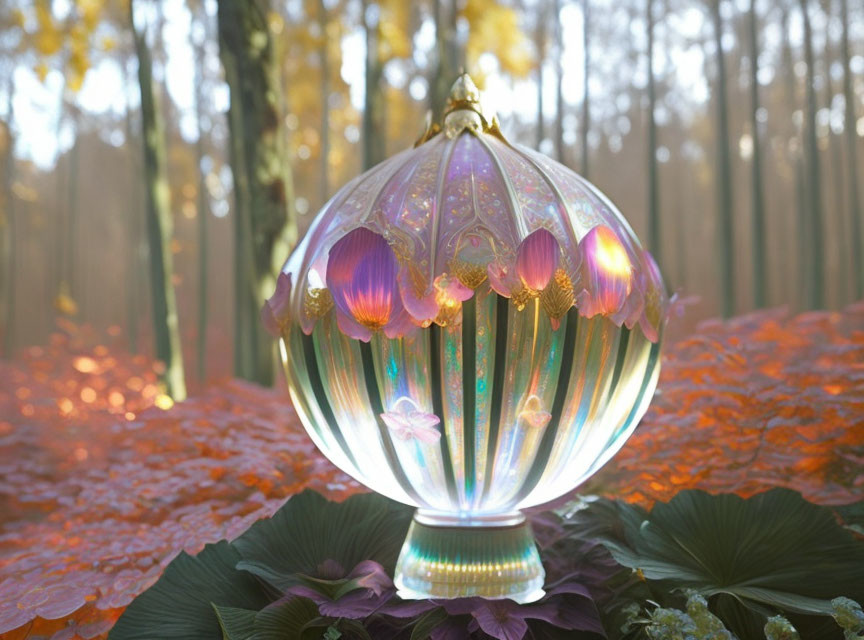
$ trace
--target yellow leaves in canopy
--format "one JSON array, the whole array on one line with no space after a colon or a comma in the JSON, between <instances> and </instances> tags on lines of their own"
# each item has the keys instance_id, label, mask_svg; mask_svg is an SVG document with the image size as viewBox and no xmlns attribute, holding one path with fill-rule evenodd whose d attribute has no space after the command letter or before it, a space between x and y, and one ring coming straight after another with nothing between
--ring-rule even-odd
<instances>
[{"instance_id":1,"label":"yellow leaves in canopy","mask_svg":"<svg viewBox=\"0 0 864 640\"><path fill-rule=\"evenodd\" d=\"M411 30L411 13L412 3L401 0L384 0L379 3L380 10L379 27L379 60L383 64L394 58L409 58L412 53Z\"/></svg>"},{"instance_id":2,"label":"yellow leaves in canopy","mask_svg":"<svg viewBox=\"0 0 864 640\"><path fill-rule=\"evenodd\" d=\"M282 16L277 11L270 11L268 14L267 19L269 31L276 36L280 35L283 31L285 26L285 22Z\"/></svg>"},{"instance_id":3,"label":"yellow leaves in canopy","mask_svg":"<svg viewBox=\"0 0 864 640\"><path fill-rule=\"evenodd\" d=\"M11 11L11 17L12 25L22 29L24 28L26 22L26 18L22 10L16 8Z\"/></svg>"},{"instance_id":4,"label":"yellow leaves in canopy","mask_svg":"<svg viewBox=\"0 0 864 640\"><path fill-rule=\"evenodd\" d=\"M56 54L61 48L63 44L63 36L61 32L55 24L49 5L44 2L40 2L36 7L37 29L34 40L35 47L38 52L45 56L50 56Z\"/></svg>"},{"instance_id":5,"label":"yellow leaves in canopy","mask_svg":"<svg viewBox=\"0 0 864 640\"><path fill-rule=\"evenodd\" d=\"M67 88L73 92L79 90L91 65L90 50L94 46L92 39L109 0L75 0L71 11L62 22L55 20L49 0L40 0L34 5L35 29L26 35L26 41L42 59L33 67L42 82L47 76L51 65L50 58L59 57L54 66L62 68L66 76ZM27 16L21 10L13 12L14 23L23 29L27 28ZM107 36L101 39L101 48L108 52L116 46L114 39Z\"/></svg>"},{"instance_id":6,"label":"yellow leaves in canopy","mask_svg":"<svg viewBox=\"0 0 864 640\"><path fill-rule=\"evenodd\" d=\"M529 40L520 28L518 15L513 8L501 5L495 0L467 0L462 13L469 25L469 34L466 50L467 61L470 69L476 68L478 59L485 53L490 53L496 57L502 70L514 77L525 77L535 68L535 60Z\"/></svg>"},{"instance_id":7,"label":"yellow leaves in canopy","mask_svg":"<svg viewBox=\"0 0 864 640\"><path fill-rule=\"evenodd\" d=\"M40 62L35 65L34 70L38 77L40 81L44 83L47 77L49 70L48 66L44 62Z\"/></svg>"},{"instance_id":8,"label":"yellow leaves in canopy","mask_svg":"<svg viewBox=\"0 0 864 640\"><path fill-rule=\"evenodd\" d=\"M75 3L80 17L89 32L94 31L98 24L105 2L104 0L76 0Z\"/></svg>"}]
</instances>

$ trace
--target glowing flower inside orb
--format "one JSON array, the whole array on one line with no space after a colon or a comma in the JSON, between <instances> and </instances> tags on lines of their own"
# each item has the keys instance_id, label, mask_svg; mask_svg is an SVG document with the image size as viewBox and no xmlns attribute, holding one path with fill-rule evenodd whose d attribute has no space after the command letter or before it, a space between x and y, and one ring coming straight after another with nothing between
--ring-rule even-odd
<instances>
[{"instance_id":1,"label":"glowing flower inside orb","mask_svg":"<svg viewBox=\"0 0 864 640\"><path fill-rule=\"evenodd\" d=\"M523 409L519 415L520 419L524 420L528 425L534 428L541 428L546 426L551 419L551 415L548 411L544 410L541 399L536 395L531 395L526 401Z\"/></svg>"},{"instance_id":2,"label":"glowing flower inside orb","mask_svg":"<svg viewBox=\"0 0 864 640\"><path fill-rule=\"evenodd\" d=\"M614 315L622 309L632 288L632 280L633 266L625 248L613 230L605 226L597 226L590 230L579 243L582 283L583 289L575 298L581 314L589 318L599 314Z\"/></svg>"},{"instance_id":3,"label":"glowing flower inside orb","mask_svg":"<svg viewBox=\"0 0 864 640\"><path fill-rule=\"evenodd\" d=\"M434 427L440 423L439 418L433 414L422 411L412 399L406 396L402 396L394 404L390 411L380 414L387 427L403 440L409 440L413 438L425 443L437 442L441 436L440 432Z\"/></svg>"}]
</instances>

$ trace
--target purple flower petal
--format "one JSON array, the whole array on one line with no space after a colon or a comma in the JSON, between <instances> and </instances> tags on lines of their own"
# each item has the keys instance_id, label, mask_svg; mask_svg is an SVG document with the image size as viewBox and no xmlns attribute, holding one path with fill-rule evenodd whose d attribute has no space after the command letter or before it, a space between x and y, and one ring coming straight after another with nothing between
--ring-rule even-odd
<instances>
[{"instance_id":1,"label":"purple flower petal","mask_svg":"<svg viewBox=\"0 0 864 640\"><path fill-rule=\"evenodd\" d=\"M620 311L632 289L632 279L633 267L625 248L614 232L606 226L598 226L591 229L580 242L578 248L583 289L576 297L577 305L581 314L588 318L598 315L613 316Z\"/></svg>"},{"instance_id":2,"label":"purple flower petal","mask_svg":"<svg viewBox=\"0 0 864 640\"><path fill-rule=\"evenodd\" d=\"M560 257L560 246L552 233L545 229L539 229L525 238L520 245L517 252L516 265L517 274L526 287L535 292L543 291L553 277L558 266Z\"/></svg>"},{"instance_id":3,"label":"purple flower petal","mask_svg":"<svg viewBox=\"0 0 864 640\"><path fill-rule=\"evenodd\" d=\"M389 323L395 312L401 311L401 301L398 290L397 279L398 263L392 249L383 237L367 229L361 227L350 232L334 244L329 253L326 280L338 313L349 316L359 325L370 331L381 330Z\"/></svg>"}]
</instances>

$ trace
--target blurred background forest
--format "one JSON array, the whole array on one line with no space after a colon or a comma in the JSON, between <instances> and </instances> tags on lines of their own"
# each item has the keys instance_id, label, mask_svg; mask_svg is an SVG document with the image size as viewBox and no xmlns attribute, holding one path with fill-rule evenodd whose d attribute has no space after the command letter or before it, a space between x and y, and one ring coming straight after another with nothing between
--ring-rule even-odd
<instances>
[{"instance_id":1,"label":"blurred background forest","mask_svg":"<svg viewBox=\"0 0 864 640\"><path fill-rule=\"evenodd\" d=\"M538 148L588 177L616 203L660 263L669 288L699 299L688 311L688 323L714 315L733 316L759 307L836 308L864 296L862 170L864 159L864 4L859 0L354 0L36 0L6 0L0 8L0 269L2 356L47 342L55 327L88 326L131 351L161 358L169 391L176 399L208 379L231 375L268 382L273 368L262 350L256 315L287 245L300 238L321 206L350 178L416 140L428 109L439 110L449 85L463 66L485 91L511 141Z\"/></svg>"}]
</instances>

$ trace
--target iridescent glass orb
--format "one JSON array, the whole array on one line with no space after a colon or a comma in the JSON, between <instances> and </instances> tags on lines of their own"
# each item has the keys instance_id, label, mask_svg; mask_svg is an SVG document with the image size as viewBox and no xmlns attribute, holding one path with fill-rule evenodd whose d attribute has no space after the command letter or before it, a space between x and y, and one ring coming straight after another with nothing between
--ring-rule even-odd
<instances>
[{"instance_id":1,"label":"iridescent glass orb","mask_svg":"<svg viewBox=\"0 0 864 640\"><path fill-rule=\"evenodd\" d=\"M552 501L575 488L605 463L628 438L650 402L658 378L660 337L668 303L658 268L616 208L597 189L569 169L532 150L508 142L482 107L470 78L463 75L454 86L442 128L430 126L416 146L393 157L350 182L327 203L283 269L275 295L265 306L264 321L278 334L292 401L312 440L333 463L372 490L418 508L394 578L403 598L477 596L529 602L543 595L544 572L529 528L519 509Z\"/></svg>"}]
</instances>

